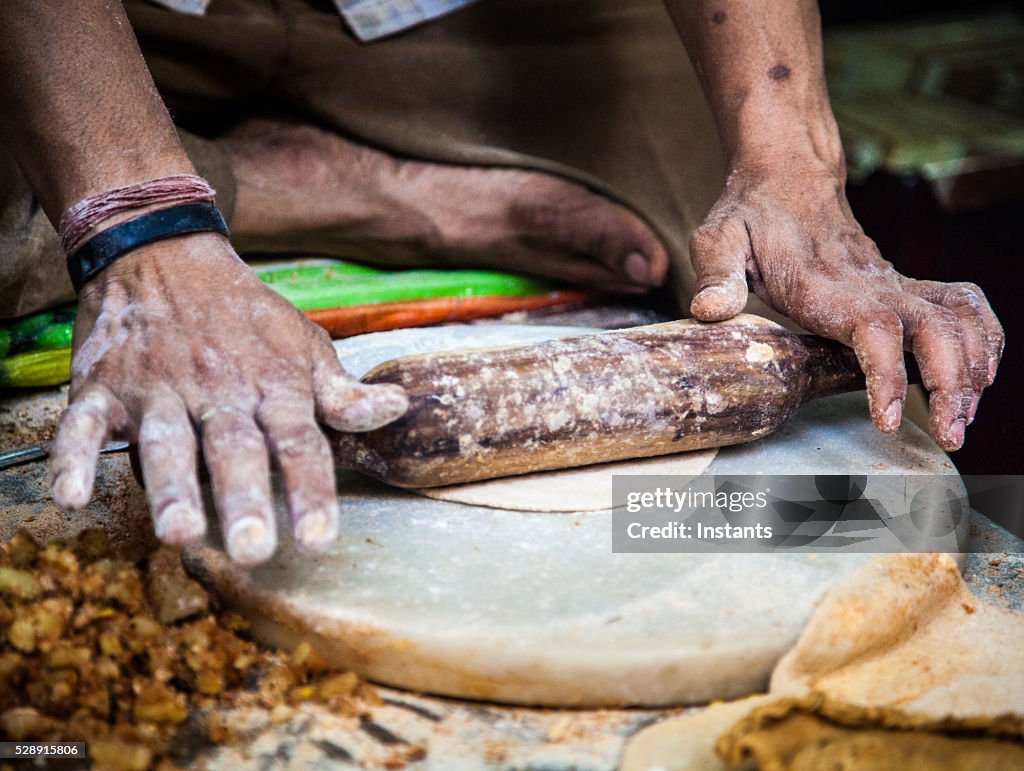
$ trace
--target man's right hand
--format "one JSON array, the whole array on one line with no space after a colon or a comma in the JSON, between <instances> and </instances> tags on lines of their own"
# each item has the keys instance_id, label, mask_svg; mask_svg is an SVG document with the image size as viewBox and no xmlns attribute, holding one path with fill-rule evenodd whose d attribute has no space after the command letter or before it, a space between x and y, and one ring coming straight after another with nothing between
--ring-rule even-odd
<instances>
[{"instance_id":1,"label":"man's right hand","mask_svg":"<svg viewBox=\"0 0 1024 771\"><path fill-rule=\"evenodd\" d=\"M137 442L148 499L158 537L165 543L183 545L199 541L207 530L197 476L197 450L201 445L226 548L232 559L249 566L271 557L277 542L269 473L271 455L282 478L293 534L300 549L317 552L329 547L338 532L338 507L331 450L316 421L341 431L368 431L396 419L407 410L407 397L397 386L361 384L342 369L326 334L255 277L220 235L204 234L180 237L142 247L112 264L83 288L75 331L70 403L61 420L53 449L52 490L56 503L71 509L83 507L91 497L99 449L111 437Z\"/></svg>"}]
</instances>

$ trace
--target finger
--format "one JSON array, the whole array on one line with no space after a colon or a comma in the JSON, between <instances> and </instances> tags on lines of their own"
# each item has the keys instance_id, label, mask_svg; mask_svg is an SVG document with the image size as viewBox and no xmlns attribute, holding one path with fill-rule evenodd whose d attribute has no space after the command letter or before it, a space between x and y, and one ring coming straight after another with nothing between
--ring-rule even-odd
<instances>
[{"instance_id":1,"label":"finger","mask_svg":"<svg viewBox=\"0 0 1024 771\"><path fill-rule=\"evenodd\" d=\"M178 547L200 542L206 534L206 523L198 485L196 459L197 443L194 431L186 409L177 397L169 396L153 400L147 407L140 426L138 439L140 464L156 535L163 542Z\"/></svg>"},{"instance_id":2,"label":"finger","mask_svg":"<svg viewBox=\"0 0 1024 771\"><path fill-rule=\"evenodd\" d=\"M708 222L698 228L690 238L690 255L697 279L695 296L691 304L691 314L702 321L717 321L731 318L742 311L747 302L746 265L751 256L751 245L746 229L740 221L729 218L713 222Z\"/></svg>"},{"instance_id":3,"label":"finger","mask_svg":"<svg viewBox=\"0 0 1024 771\"><path fill-rule=\"evenodd\" d=\"M86 505L92 494L99 452L108 437L112 423L112 413L121 407L109 392L101 386L87 386L66 409L61 417L51 452L51 493L58 506L69 509L79 509Z\"/></svg>"},{"instance_id":4,"label":"finger","mask_svg":"<svg viewBox=\"0 0 1024 771\"><path fill-rule=\"evenodd\" d=\"M263 435L252 418L240 409L226 407L212 409L202 417L202 446L227 552L232 559L243 565L253 565L268 559L276 549L276 530L269 483L269 461Z\"/></svg>"},{"instance_id":5,"label":"finger","mask_svg":"<svg viewBox=\"0 0 1024 771\"><path fill-rule=\"evenodd\" d=\"M960 321L965 362L973 389L979 393L987 384L988 356L986 348L985 331L979 313L979 298L963 284L945 284L938 282L916 281L908 284L909 291L928 301L952 311Z\"/></svg>"},{"instance_id":6,"label":"finger","mask_svg":"<svg viewBox=\"0 0 1024 771\"><path fill-rule=\"evenodd\" d=\"M360 383L343 369L325 333L325 342L314 346L314 396L317 418L338 431L361 432L372 430L391 422L405 413L408 408L408 397L400 386L389 384L371 385Z\"/></svg>"},{"instance_id":7,"label":"finger","mask_svg":"<svg viewBox=\"0 0 1024 771\"><path fill-rule=\"evenodd\" d=\"M970 398L966 414L966 424L970 425L973 421L980 401L981 392L989 383L989 356L986 340L986 333L980 314L981 301L968 287L973 285L962 284L946 285L936 282L931 282L936 289L932 293L932 301L954 312L960 320L965 363L971 383L973 393Z\"/></svg>"},{"instance_id":8,"label":"finger","mask_svg":"<svg viewBox=\"0 0 1024 771\"><path fill-rule=\"evenodd\" d=\"M974 387L977 392L992 384L1003 351L1004 333L982 290L973 283L960 283L950 284L926 281L914 281L909 283L910 290L930 301L947 308L956 314L964 326L964 342Z\"/></svg>"},{"instance_id":9,"label":"finger","mask_svg":"<svg viewBox=\"0 0 1024 771\"><path fill-rule=\"evenodd\" d=\"M852 344L865 377L871 416L876 427L887 433L895 432L899 427L906 398L907 378L904 363L903 340L903 325L898 315L879 305L860 314L852 333Z\"/></svg>"},{"instance_id":10,"label":"finger","mask_svg":"<svg viewBox=\"0 0 1024 771\"><path fill-rule=\"evenodd\" d=\"M949 451L959 449L963 443L968 411L976 392L971 385L963 350L962 326L956 315L948 309L905 295L901 301L905 310L902 315L905 331L921 373L924 387L930 392L929 405L929 425L932 436L943 449Z\"/></svg>"},{"instance_id":11,"label":"finger","mask_svg":"<svg viewBox=\"0 0 1024 771\"><path fill-rule=\"evenodd\" d=\"M257 420L268 439L270 450L279 470L285 492L292 529L297 546L304 551L321 553L331 545L337 536L339 520L333 460L329 444L315 421L313 401L309 399L297 404L294 400L276 400L264 402L257 414Z\"/></svg>"}]
</instances>

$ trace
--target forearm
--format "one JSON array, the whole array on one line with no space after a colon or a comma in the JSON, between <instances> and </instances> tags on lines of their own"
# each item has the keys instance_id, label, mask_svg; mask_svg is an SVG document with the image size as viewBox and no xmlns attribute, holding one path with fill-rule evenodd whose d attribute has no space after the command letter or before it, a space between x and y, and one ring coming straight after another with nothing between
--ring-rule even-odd
<instances>
[{"instance_id":1,"label":"forearm","mask_svg":"<svg viewBox=\"0 0 1024 771\"><path fill-rule=\"evenodd\" d=\"M820 161L842 178L844 174L842 150L827 95L821 49L820 20L815 0L781 0L769 3L758 0L664 0L694 64L716 120L731 168L795 157Z\"/></svg>"},{"instance_id":2,"label":"forearm","mask_svg":"<svg viewBox=\"0 0 1024 771\"><path fill-rule=\"evenodd\" d=\"M4 4L0 26L0 101L6 106L0 113L0 138L13 153L48 217L56 224L64 210L81 199L109 189L167 175L194 171L178 140L171 121L148 72L120 2L113 0L10 0Z\"/></svg>"}]
</instances>

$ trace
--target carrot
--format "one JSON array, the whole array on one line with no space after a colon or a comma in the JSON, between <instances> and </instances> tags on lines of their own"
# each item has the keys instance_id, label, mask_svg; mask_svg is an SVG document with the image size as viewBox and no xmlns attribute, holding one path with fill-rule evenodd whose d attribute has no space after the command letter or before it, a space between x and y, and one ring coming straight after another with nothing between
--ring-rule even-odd
<instances>
[{"instance_id":1,"label":"carrot","mask_svg":"<svg viewBox=\"0 0 1024 771\"><path fill-rule=\"evenodd\" d=\"M556 290L544 294L521 297L497 295L489 295L435 298L420 300L377 303L335 308L304 311L305 316L326 330L334 338L348 337L364 333L461 321L497 316L512 312L596 301L604 295L597 292L576 290Z\"/></svg>"}]
</instances>

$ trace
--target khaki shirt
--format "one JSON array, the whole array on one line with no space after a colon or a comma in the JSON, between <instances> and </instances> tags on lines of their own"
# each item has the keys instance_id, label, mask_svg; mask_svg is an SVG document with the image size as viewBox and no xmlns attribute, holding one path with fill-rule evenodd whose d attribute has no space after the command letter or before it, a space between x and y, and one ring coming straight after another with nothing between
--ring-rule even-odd
<instances>
[{"instance_id":1,"label":"khaki shirt","mask_svg":"<svg viewBox=\"0 0 1024 771\"><path fill-rule=\"evenodd\" d=\"M439 17L479 0L332 0L357 38L365 42L388 36ZM150 0L155 3L179 12L197 15L203 15L212 0Z\"/></svg>"}]
</instances>

